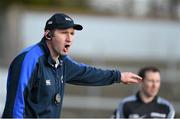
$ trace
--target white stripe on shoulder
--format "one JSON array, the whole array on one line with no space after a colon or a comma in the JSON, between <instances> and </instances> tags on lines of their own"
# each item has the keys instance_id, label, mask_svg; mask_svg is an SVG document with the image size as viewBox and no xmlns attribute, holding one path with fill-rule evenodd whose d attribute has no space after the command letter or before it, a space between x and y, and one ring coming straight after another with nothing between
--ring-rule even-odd
<instances>
[{"instance_id":1,"label":"white stripe on shoulder","mask_svg":"<svg viewBox=\"0 0 180 119\"><path fill-rule=\"evenodd\" d=\"M137 99L136 95L132 95L132 96L127 97L122 100L119 105L116 111L116 119L123 118L124 118L123 107L124 109L124 104L127 102L136 101Z\"/></svg>"},{"instance_id":2,"label":"white stripe on shoulder","mask_svg":"<svg viewBox=\"0 0 180 119\"><path fill-rule=\"evenodd\" d=\"M137 99L136 95L132 95L132 96L127 97L122 100L122 103L133 101L137 100Z\"/></svg>"},{"instance_id":3,"label":"white stripe on shoulder","mask_svg":"<svg viewBox=\"0 0 180 119\"><path fill-rule=\"evenodd\" d=\"M175 114L175 110L172 104L167 100L161 97L158 97L157 101L159 104L163 104L169 107L169 111L170 111L168 115L168 118L174 118Z\"/></svg>"}]
</instances>

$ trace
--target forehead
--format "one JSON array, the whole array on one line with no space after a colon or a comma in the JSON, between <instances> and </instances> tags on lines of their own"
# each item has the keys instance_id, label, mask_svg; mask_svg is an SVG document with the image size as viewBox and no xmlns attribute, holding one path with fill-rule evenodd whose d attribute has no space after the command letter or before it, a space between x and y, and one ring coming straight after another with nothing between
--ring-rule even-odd
<instances>
[{"instance_id":1,"label":"forehead","mask_svg":"<svg viewBox=\"0 0 180 119\"><path fill-rule=\"evenodd\" d=\"M145 79L153 79L160 80L160 73L158 72L149 71L145 73Z\"/></svg>"}]
</instances>

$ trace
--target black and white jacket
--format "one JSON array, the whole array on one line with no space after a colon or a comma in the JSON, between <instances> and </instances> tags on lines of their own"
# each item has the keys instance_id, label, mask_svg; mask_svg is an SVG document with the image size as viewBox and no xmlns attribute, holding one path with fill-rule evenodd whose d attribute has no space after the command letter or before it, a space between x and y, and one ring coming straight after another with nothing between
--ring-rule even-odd
<instances>
[{"instance_id":1,"label":"black and white jacket","mask_svg":"<svg viewBox=\"0 0 180 119\"><path fill-rule=\"evenodd\" d=\"M113 117L117 119L120 118L174 118L175 112L174 108L173 108L172 104L163 98L157 96L149 103L145 103L140 99L139 92L135 95L133 95L126 98L122 100L122 101L119 105L119 106L115 111Z\"/></svg>"}]
</instances>

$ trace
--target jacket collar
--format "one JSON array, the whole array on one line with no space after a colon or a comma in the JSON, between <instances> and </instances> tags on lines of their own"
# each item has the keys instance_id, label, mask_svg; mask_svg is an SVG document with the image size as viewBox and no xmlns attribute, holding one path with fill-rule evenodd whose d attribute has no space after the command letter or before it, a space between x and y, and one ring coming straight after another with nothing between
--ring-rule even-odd
<instances>
[{"instance_id":1,"label":"jacket collar","mask_svg":"<svg viewBox=\"0 0 180 119\"><path fill-rule=\"evenodd\" d=\"M140 91L139 90L136 94L136 96L139 102L146 104L155 103L157 102L157 97L156 95L152 101L148 103L143 103L145 102L141 99L140 95Z\"/></svg>"},{"instance_id":2,"label":"jacket collar","mask_svg":"<svg viewBox=\"0 0 180 119\"><path fill-rule=\"evenodd\" d=\"M45 53L45 55L47 59L47 63L52 66L57 68L59 65L60 64L61 66L64 59L66 56L67 55L63 55L59 56L58 61L54 61L51 56L50 53L50 51L46 43L46 40L44 36L39 43L40 47L42 48Z\"/></svg>"}]
</instances>

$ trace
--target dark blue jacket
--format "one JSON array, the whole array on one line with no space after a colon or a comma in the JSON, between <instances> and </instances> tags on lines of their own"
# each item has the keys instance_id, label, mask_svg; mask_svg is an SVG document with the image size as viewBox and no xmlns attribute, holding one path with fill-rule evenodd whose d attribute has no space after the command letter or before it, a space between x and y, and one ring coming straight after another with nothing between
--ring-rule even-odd
<instances>
[{"instance_id":1,"label":"dark blue jacket","mask_svg":"<svg viewBox=\"0 0 180 119\"><path fill-rule=\"evenodd\" d=\"M9 70L7 84L7 91L6 102L2 118L3 117L19 117L17 118L26 117L60 117L60 114L63 100L64 90L65 83L80 85L97 86L108 85L112 84L116 82L120 82L120 72L115 70L103 70L99 69L83 64L78 63L73 60L67 56L63 56L59 58L59 63L56 63L51 59L50 54L44 39L42 39L41 42L31 47L26 49L15 58L11 64ZM60 102L55 104L55 98L56 94L60 94Z\"/></svg>"}]
</instances>

